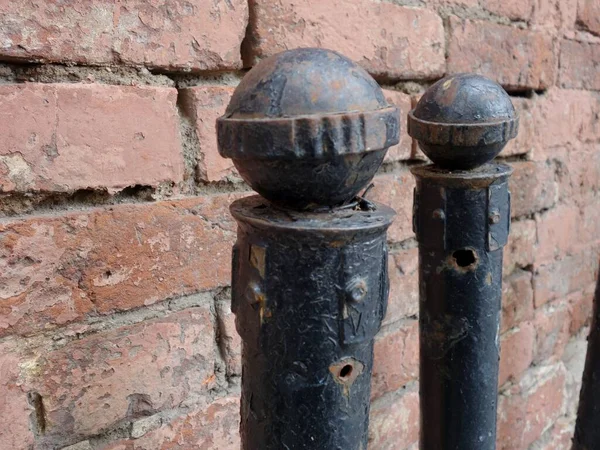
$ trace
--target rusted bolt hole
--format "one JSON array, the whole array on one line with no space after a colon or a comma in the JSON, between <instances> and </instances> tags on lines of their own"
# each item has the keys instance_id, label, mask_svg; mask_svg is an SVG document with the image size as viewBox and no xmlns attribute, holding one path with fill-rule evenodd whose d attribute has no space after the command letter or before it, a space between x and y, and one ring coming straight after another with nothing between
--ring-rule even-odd
<instances>
[{"instance_id":1,"label":"rusted bolt hole","mask_svg":"<svg viewBox=\"0 0 600 450\"><path fill-rule=\"evenodd\" d=\"M341 369L339 373L339 378L343 380L348 378L351 377L353 370L353 366L349 364L345 364Z\"/></svg>"},{"instance_id":2,"label":"rusted bolt hole","mask_svg":"<svg viewBox=\"0 0 600 450\"><path fill-rule=\"evenodd\" d=\"M351 357L349 358L345 358L332 364L329 368L330 373L332 374L335 381L347 388L352 385L355 381L362 373L364 369L364 364L357 360Z\"/></svg>"},{"instance_id":3,"label":"rusted bolt hole","mask_svg":"<svg viewBox=\"0 0 600 450\"><path fill-rule=\"evenodd\" d=\"M457 266L464 268L471 267L476 263L477 259L474 251L470 249L462 249L455 251L452 255L456 262Z\"/></svg>"}]
</instances>

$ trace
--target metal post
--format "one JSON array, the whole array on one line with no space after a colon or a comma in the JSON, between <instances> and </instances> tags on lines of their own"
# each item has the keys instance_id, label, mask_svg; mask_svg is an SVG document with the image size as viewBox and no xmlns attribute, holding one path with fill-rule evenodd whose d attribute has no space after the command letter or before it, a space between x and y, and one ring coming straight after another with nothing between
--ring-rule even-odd
<instances>
[{"instance_id":1,"label":"metal post","mask_svg":"<svg viewBox=\"0 0 600 450\"><path fill-rule=\"evenodd\" d=\"M590 450L600 448L600 276L597 281L594 299L592 322L588 339L588 345L580 395L575 432L573 442L572 450Z\"/></svg>"},{"instance_id":2,"label":"metal post","mask_svg":"<svg viewBox=\"0 0 600 450\"><path fill-rule=\"evenodd\" d=\"M366 450L374 337L385 314L388 290L386 232L394 213L390 208L358 198L357 194L370 182L390 146L399 141L399 110L388 105L377 83L358 66L336 52L314 49L297 49L263 60L246 75L234 94L224 116L216 121L220 155L231 158L240 174L260 195L235 201L230 209L238 224L238 238L233 251L232 306L243 345L241 436L243 450Z\"/></svg>"},{"instance_id":3,"label":"metal post","mask_svg":"<svg viewBox=\"0 0 600 450\"><path fill-rule=\"evenodd\" d=\"M420 354L421 450L495 450L496 430L497 383L499 364L499 329L501 305L502 252L508 236L510 221L510 197L507 184L512 168L503 164L489 163L518 132L518 119L509 97L499 85L481 76L463 74L447 77L433 85L423 96L409 116L408 131L435 164L413 168L417 182L414 203L414 226L419 246L420 312Z\"/></svg>"}]
</instances>

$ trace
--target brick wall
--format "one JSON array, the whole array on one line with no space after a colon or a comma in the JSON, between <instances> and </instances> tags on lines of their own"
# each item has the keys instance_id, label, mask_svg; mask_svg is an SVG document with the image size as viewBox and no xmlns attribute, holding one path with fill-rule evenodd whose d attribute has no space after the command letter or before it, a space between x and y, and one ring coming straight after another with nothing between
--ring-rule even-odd
<instances>
[{"instance_id":1,"label":"brick wall","mask_svg":"<svg viewBox=\"0 0 600 450\"><path fill-rule=\"evenodd\" d=\"M238 449L237 422L240 375L240 344L229 308L230 248L235 238L235 226L228 212L229 202L250 192L216 150L214 124L246 69L263 57L297 45L335 48L362 64L384 87L387 97L407 112L427 86L447 73L473 70L497 80L510 92L522 118L522 134L502 154L513 166L513 232L506 248L500 386L499 449L569 449L600 247L600 26L597 0L222 0L0 0L0 450L43 449L99 450ZM418 438L418 303L416 245L410 223L414 180L406 168L425 159L405 132L399 145L391 149L372 195L399 212L389 234L391 291L389 313L376 342L370 449L378 450L415 449Z\"/></svg>"}]
</instances>

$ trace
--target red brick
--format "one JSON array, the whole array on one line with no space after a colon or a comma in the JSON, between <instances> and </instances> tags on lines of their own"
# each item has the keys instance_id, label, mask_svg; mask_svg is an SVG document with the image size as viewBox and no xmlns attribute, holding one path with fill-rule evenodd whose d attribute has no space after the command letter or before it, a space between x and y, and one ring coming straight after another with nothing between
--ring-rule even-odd
<instances>
[{"instance_id":1,"label":"red brick","mask_svg":"<svg viewBox=\"0 0 600 450\"><path fill-rule=\"evenodd\" d=\"M384 324L392 323L404 318L418 315L419 302L418 261L418 248L412 248L389 256L389 265L390 291L386 316L384 320Z\"/></svg>"},{"instance_id":2,"label":"red brick","mask_svg":"<svg viewBox=\"0 0 600 450\"><path fill-rule=\"evenodd\" d=\"M557 31L567 32L574 28L577 10L577 0L536 0L534 10L531 18L530 25L536 29L545 29L558 35Z\"/></svg>"},{"instance_id":3,"label":"red brick","mask_svg":"<svg viewBox=\"0 0 600 450\"><path fill-rule=\"evenodd\" d=\"M368 195L369 199L391 206L397 213L391 226L388 232L388 240L391 242L400 242L414 237L414 233L412 230L412 219L413 193L415 185L415 179L409 171L402 171L394 174L390 174L378 175L374 180L374 186Z\"/></svg>"},{"instance_id":4,"label":"red brick","mask_svg":"<svg viewBox=\"0 0 600 450\"><path fill-rule=\"evenodd\" d=\"M193 122L194 128L200 143L200 153L197 157L196 174L197 178L206 181L221 181L235 173L232 161L221 157L218 153L215 124L217 118L223 115L233 92L235 87L227 86L199 86L180 90L181 106Z\"/></svg>"},{"instance_id":5,"label":"red brick","mask_svg":"<svg viewBox=\"0 0 600 450\"><path fill-rule=\"evenodd\" d=\"M559 186L559 191L560 199L566 203L572 203L574 202L585 210L591 208L587 205L596 203L596 195L600 190L600 144L595 143L572 146L567 153L556 156L557 171ZM590 224L589 220L583 219L586 221L581 227L588 227L581 230L588 235L597 228L597 224ZM584 213L587 217L592 217L597 213L593 207L589 212ZM598 240L597 233L592 240Z\"/></svg>"},{"instance_id":6,"label":"red brick","mask_svg":"<svg viewBox=\"0 0 600 450\"><path fill-rule=\"evenodd\" d=\"M600 72L598 68L600 65L600 44L595 44L570 40L562 40L560 56L560 68L559 83L561 87L568 88L596 90L600 90Z\"/></svg>"},{"instance_id":7,"label":"red brick","mask_svg":"<svg viewBox=\"0 0 600 450\"><path fill-rule=\"evenodd\" d=\"M419 336L417 320L408 320L403 322L397 327L380 332L375 339L374 361L371 398L376 399L386 393L395 391L418 377L419 363Z\"/></svg>"},{"instance_id":8,"label":"red brick","mask_svg":"<svg viewBox=\"0 0 600 450\"><path fill-rule=\"evenodd\" d=\"M535 255L536 262L542 262L554 259L571 251L581 239L578 232L580 227L581 221L580 212L577 206L560 204L553 208L540 214L537 214L535 218L537 227L537 243Z\"/></svg>"},{"instance_id":9,"label":"red brick","mask_svg":"<svg viewBox=\"0 0 600 450\"><path fill-rule=\"evenodd\" d=\"M321 2L282 0L275 5L270 0L251 0L252 19L249 30L250 37L243 56L246 63L252 65L259 59L287 49L299 47L324 47L338 51L360 64L375 76L396 79L436 78L442 76L445 68L444 47L444 30L442 20L435 12L425 9L404 7L392 3L372 0L358 0L351 2L340 0Z\"/></svg>"},{"instance_id":10,"label":"red brick","mask_svg":"<svg viewBox=\"0 0 600 450\"><path fill-rule=\"evenodd\" d=\"M23 361L20 366L32 368L21 375L24 380L22 389L34 390L42 396L46 416L45 439L54 442L80 435L92 435L125 419L153 413L178 406L189 397L207 395L210 388L214 387L214 373L215 351L213 340L214 332L209 305L175 313L169 316L119 328L73 341L61 348L51 351L40 351L39 355Z\"/></svg>"},{"instance_id":11,"label":"red brick","mask_svg":"<svg viewBox=\"0 0 600 450\"><path fill-rule=\"evenodd\" d=\"M534 7L535 1L531 0L483 0L482 6L489 11L497 15L508 17L512 20L520 20L527 21L531 17Z\"/></svg>"},{"instance_id":12,"label":"red brick","mask_svg":"<svg viewBox=\"0 0 600 450\"><path fill-rule=\"evenodd\" d=\"M534 265L534 276L533 280L534 290L534 303L536 308L554 299L563 297L570 293L574 292L587 287L596 281L598 269L598 260L600 253L597 246L581 249L577 254L566 255L561 259L546 263L538 264Z\"/></svg>"},{"instance_id":13,"label":"red brick","mask_svg":"<svg viewBox=\"0 0 600 450\"><path fill-rule=\"evenodd\" d=\"M451 16L449 21L448 66L448 72L452 73L465 72L476 72L494 79L508 89L540 89L548 87L554 84L555 73L552 37L539 32L534 32L513 27L495 24L488 22L464 20Z\"/></svg>"},{"instance_id":14,"label":"red brick","mask_svg":"<svg viewBox=\"0 0 600 450\"><path fill-rule=\"evenodd\" d=\"M535 352L534 363L538 364L547 359L553 357L559 361L562 357L566 346L570 337L569 331L570 327L569 314L567 304L558 302L553 302L535 311L535 316L534 323L536 335L536 348Z\"/></svg>"},{"instance_id":15,"label":"red brick","mask_svg":"<svg viewBox=\"0 0 600 450\"><path fill-rule=\"evenodd\" d=\"M369 448L379 450L397 450L406 449L416 443L419 437L419 397L417 387L413 385L396 394L387 395L373 403L371 408L369 434Z\"/></svg>"},{"instance_id":16,"label":"red brick","mask_svg":"<svg viewBox=\"0 0 600 450\"><path fill-rule=\"evenodd\" d=\"M516 97L512 97L511 99L514 106L520 117L519 132L516 138L510 141L500 155L505 157L507 156L522 155L531 153L535 147L537 138L535 134L535 126L533 116L534 101L532 99Z\"/></svg>"},{"instance_id":17,"label":"red brick","mask_svg":"<svg viewBox=\"0 0 600 450\"><path fill-rule=\"evenodd\" d=\"M517 267L523 268L533 263L535 254L536 234L536 225L534 220L512 220L508 242L505 248L503 266L504 274L508 275Z\"/></svg>"},{"instance_id":18,"label":"red brick","mask_svg":"<svg viewBox=\"0 0 600 450\"><path fill-rule=\"evenodd\" d=\"M572 450L572 438L574 434L574 423L573 419L567 418L559 418L552 427L552 428L545 432L543 436L534 443L530 448L533 450Z\"/></svg>"},{"instance_id":19,"label":"red brick","mask_svg":"<svg viewBox=\"0 0 600 450\"><path fill-rule=\"evenodd\" d=\"M235 235L235 227L227 209L234 195L217 195L205 197L151 204L121 205L108 208L0 222L0 324L0 333L26 333L80 319L89 314L124 310L154 303L169 298L227 285L230 277L230 254Z\"/></svg>"},{"instance_id":20,"label":"red brick","mask_svg":"<svg viewBox=\"0 0 600 450\"><path fill-rule=\"evenodd\" d=\"M0 86L0 108L7 116L0 120L0 133L3 137L0 150L0 192L41 190L62 192L91 188L115 190L134 185L148 185L155 186L164 181L181 182L183 161L180 148L177 112L175 106L177 91L172 88L140 86L111 86L95 84L21 84Z\"/></svg>"},{"instance_id":21,"label":"red brick","mask_svg":"<svg viewBox=\"0 0 600 450\"><path fill-rule=\"evenodd\" d=\"M600 35L600 3L596 0L580 0L577 13L577 21L578 25L596 35Z\"/></svg>"},{"instance_id":22,"label":"red brick","mask_svg":"<svg viewBox=\"0 0 600 450\"><path fill-rule=\"evenodd\" d=\"M500 369L499 374L499 386L503 385L506 381L510 380L514 382L518 382L520 377L531 364L533 357L535 341L535 330L531 322L522 322L519 326L504 333L501 337Z\"/></svg>"},{"instance_id":23,"label":"red brick","mask_svg":"<svg viewBox=\"0 0 600 450\"><path fill-rule=\"evenodd\" d=\"M408 113L411 109L412 105L412 100L410 95L398 91L388 90L384 90L384 94L388 102L400 108L401 114L400 124L401 124L400 142L388 150L385 161L387 162L391 162L411 159L413 141L406 131L406 126Z\"/></svg>"},{"instance_id":24,"label":"red brick","mask_svg":"<svg viewBox=\"0 0 600 450\"><path fill-rule=\"evenodd\" d=\"M166 423L138 439L132 440L122 440L100 448L97 450L174 450L178 449L185 450L191 449L212 450L239 450L240 446L239 433L239 399L232 397L226 397L216 401L207 407L190 413Z\"/></svg>"},{"instance_id":25,"label":"red brick","mask_svg":"<svg viewBox=\"0 0 600 450\"><path fill-rule=\"evenodd\" d=\"M595 191L598 192L596 186L592 186L584 197L584 201L590 199L589 203L585 202L581 210L580 222L577 231L578 235L576 239L580 245L592 245L600 240L600 206L594 197ZM593 161L593 157L589 159Z\"/></svg>"},{"instance_id":26,"label":"red brick","mask_svg":"<svg viewBox=\"0 0 600 450\"><path fill-rule=\"evenodd\" d=\"M156 67L210 70L241 67L239 47L245 34L248 12L246 1L212 2L208 0L190 0L186 2L149 2L141 0L129 0L125 2L84 0L66 3L58 0L50 0L41 5L31 0L24 1L0 0L0 15L2 22L0 29L1 54L6 57L57 62L73 62L85 64L108 64L123 63Z\"/></svg>"},{"instance_id":27,"label":"red brick","mask_svg":"<svg viewBox=\"0 0 600 450\"><path fill-rule=\"evenodd\" d=\"M226 367L226 373L228 377L241 376L242 372L242 357L241 352L242 342L235 325L235 316L231 310L230 300L217 302L216 307L219 330L218 340L221 350L222 355L224 355Z\"/></svg>"},{"instance_id":28,"label":"red brick","mask_svg":"<svg viewBox=\"0 0 600 450\"><path fill-rule=\"evenodd\" d=\"M546 366L530 369L524 376L519 384L502 393L499 399L498 418L498 450L506 450L525 449L547 429L563 414L565 394L565 370L563 365L560 363L552 366Z\"/></svg>"},{"instance_id":29,"label":"red brick","mask_svg":"<svg viewBox=\"0 0 600 450\"><path fill-rule=\"evenodd\" d=\"M503 332L533 318L533 300L532 273L521 270L517 270L505 279L503 283L502 311L501 332Z\"/></svg>"},{"instance_id":30,"label":"red brick","mask_svg":"<svg viewBox=\"0 0 600 450\"><path fill-rule=\"evenodd\" d=\"M26 367L22 367L20 358L14 345L8 343L0 344L0 449L5 450L33 448L34 436L30 427L30 414L35 415L34 410L29 405L27 398L27 393L20 388L20 381L21 370L26 370Z\"/></svg>"},{"instance_id":31,"label":"red brick","mask_svg":"<svg viewBox=\"0 0 600 450\"><path fill-rule=\"evenodd\" d=\"M536 162L528 161L526 162L516 162L511 164L515 171L509 180L509 188L511 192L512 206L512 217L517 217L527 215L553 206L556 202L558 194L558 186L554 178L554 168L552 164L545 162Z\"/></svg>"},{"instance_id":32,"label":"red brick","mask_svg":"<svg viewBox=\"0 0 600 450\"><path fill-rule=\"evenodd\" d=\"M600 137L600 126L596 118L600 113L600 96L596 93L576 90L550 89L545 95L539 96L535 99L533 111L534 121L534 135L538 137L539 142L536 146L534 154L535 159L541 160L554 155L554 151L548 151L556 147L562 147L567 144L573 144L579 141L598 141Z\"/></svg>"},{"instance_id":33,"label":"red brick","mask_svg":"<svg viewBox=\"0 0 600 450\"><path fill-rule=\"evenodd\" d=\"M568 306L570 319L570 325L569 332L571 336L575 335L585 326L590 324L593 312L593 303L595 287L594 283L587 288L583 290L575 292L567 296L565 300Z\"/></svg>"}]
</instances>

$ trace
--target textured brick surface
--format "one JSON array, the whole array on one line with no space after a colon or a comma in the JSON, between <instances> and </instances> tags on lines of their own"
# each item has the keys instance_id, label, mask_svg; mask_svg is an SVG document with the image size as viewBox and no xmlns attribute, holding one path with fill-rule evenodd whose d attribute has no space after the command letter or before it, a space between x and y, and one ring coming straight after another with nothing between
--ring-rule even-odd
<instances>
[{"instance_id":1,"label":"textured brick surface","mask_svg":"<svg viewBox=\"0 0 600 450\"><path fill-rule=\"evenodd\" d=\"M580 241L581 237L579 233L581 222L580 210L575 206L561 204L552 209L537 215L536 217L537 233L537 244L535 254L535 260L541 262L555 259L561 255L571 252Z\"/></svg>"},{"instance_id":2,"label":"textured brick surface","mask_svg":"<svg viewBox=\"0 0 600 450\"><path fill-rule=\"evenodd\" d=\"M513 219L511 226L508 242L504 250L504 255L503 266L504 274L509 274L517 267L522 268L534 263L535 251L535 247L537 240L537 232L535 220L520 220L516 221Z\"/></svg>"},{"instance_id":3,"label":"textured brick surface","mask_svg":"<svg viewBox=\"0 0 600 450\"><path fill-rule=\"evenodd\" d=\"M578 6L577 4L578 0L540 0L535 2L533 13L531 19L531 26L537 29L544 29L551 33L559 35L570 32L574 29L577 13Z\"/></svg>"},{"instance_id":4,"label":"textured brick surface","mask_svg":"<svg viewBox=\"0 0 600 450\"><path fill-rule=\"evenodd\" d=\"M123 419L154 413L163 409L176 407L190 396L206 394L214 378L214 366L215 350L212 340L205 338L214 334L210 312L207 306L186 310L164 318L122 327L74 341L61 348L22 358L20 364L21 390L28 392L37 392L41 397L45 413L45 440L72 440L76 436L95 434ZM25 402L25 392L21 394Z\"/></svg>"},{"instance_id":5,"label":"textured brick surface","mask_svg":"<svg viewBox=\"0 0 600 450\"><path fill-rule=\"evenodd\" d=\"M501 331L505 331L516 326L522 322L533 318L533 298L532 273L521 270L517 270L509 276L503 281L502 316Z\"/></svg>"},{"instance_id":6,"label":"textured brick surface","mask_svg":"<svg viewBox=\"0 0 600 450\"><path fill-rule=\"evenodd\" d=\"M369 448L380 450L391 450L406 449L418 441L419 429L419 399L417 387L413 386L396 394L388 395L378 400L372 405L370 417L369 440Z\"/></svg>"},{"instance_id":7,"label":"textured brick surface","mask_svg":"<svg viewBox=\"0 0 600 450\"><path fill-rule=\"evenodd\" d=\"M372 398L377 398L388 392L394 392L411 381L418 377L418 353L419 343L418 320L407 320L380 333L376 339L374 352L375 356L372 383Z\"/></svg>"},{"instance_id":8,"label":"textured brick surface","mask_svg":"<svg viewBox=\"0 0 600 450\"><path fill-rule=\"evenodd\" d=\"M483 0L482 4L485 9L495 14L507 17L513 20L522 20L527 21L532 15L536 2L532 0Z\"/></svg>"},{"instance_id":9,"label":"textured brick surface","mask_svg":"<svg viewBox=\"0 0 600 450\"><path fill-rule=\"evenodd\" d=\"M239 47L244 36L248 14L247 3L243 0L233 0L226 2L212 2L208 0L170 1L129 0L116 2L111 0L81 0L75 3L52 0L40 4L32 0L19 1L1 0L0 5L0 29L1 55L30 60L59 61L70 61L93 64L106 63L143 64L154 67L208 69L241 67Z\"/></svg>"},{"instance_id":10,"label":"textured brick surface","mask_svg":"<svg viewBox=\"0 0 600 450\"><path fill-rule=\"evenodd\" d=\"M596 118L600 112L600 97L597 93L585 91L560 89L550 89L547 94L536 98L533 112L535 127L535 135L539 140L536 150L536 159L542 159L548 156L552 156L556 153L548 150L557 147L561 148L567 144L574 144L578 142L598 141L600 137L600 126Z\"/></svg>"},{"instance_id":11,"label":"textured brick surface","mask_svg":"<svg viewBox=\"0 0 600 450\"><path fill-rule=\"evenodd\" d=\"M561 359L569 338L569 333L570 325L568 304L560 302L546 305L542 308L537 309L535 313L534 323L536 335L536 345L534 362L539 363L552 357L557 359Z\"/></svg>"},{"instance_id":12,"label":"textured brick surface","mask_svg":"<svg viewBox=\"0 0 600 450\"><path fill-rule=\"evenodd\" d=\"M530 369L523 377L519 384L512 387L501 395L499 400L498 423L498 448L504 450L525 449L562 414L565 388L565 370L562 364Z\"/></svg>"},{"instance_id":13,"label":"textured brick surface","mask_svg":"<svg viewBox=\"0 0 600 450\"><path fill-rule=\"evenodd\" d=\"M228 205L233 198L227 194L209 197L145 205L125 205L55 216L46 216L0 223L0 298L2 302L0 313L0 334L15 332L28 332L58 324L63 324L96 312L104 313L147 305L175 296L212 288L229 283L230 263L230 250L234 237L234 227L228 212Z\"/></svg>"},{"instance_id":14,"label":"textured brick surface","mask_svg":"<svg viewBox=\"0 0 600 450\"><path fill-rule=\"evenodd\" d=\"M95 84L24 84L0 86L0 132L3 137L0 147L0 192L41 190L50 191L72 191L77 189L96 188L116 189L137 185L156 185L163 181L181 181L183 160L179 140L178 120L175 105L177 91L173 88L110 86Z\"/></svg>"},{"instance_id":15,"label":"textured brick surface","mask_svg":"<svg viewBox=\"0 0 600 450\"><path fill-rule=\"evenodd\" d=\"M390 255L389 262L390 293L388 303L388 308L384 323L392 323L398 320L412 316L416 316L418 312L419 304L418 269L418 248L413 248Z\"/></svg>"},{"instance_id":16,"label":"textured brick surface","mask_svg":"<svg viewBox=\"0 0 600 450\"><path fill-rule=\"evenodd\" d=\"M117 441L108 446L102 446L99 450L186 450L191 449L214 450L238 450L240 446L238 430L239 426L239 399L235 397L226 397L218 400L206 407L169 421L164 421L156 428L136 439L130 439Z\"/></svg>"},{"instance_id":17,"label":"textured brick surface","mask_svg":"<svg viewBox=\"0 0 600 450\"><path fill-rule=\"evenodd\" d=\"M2 393L0 397L0 450L31 448L34 442L34 434L30 426L30 416L35 416L35 411L29 404L26 393L21 389L20 372L20 360L18 352L15 346L8 343L0 344L0 389Z\"/></svg>"},{"instance_id":18,"label":"textured brick surface","mask_svg":"<svg viewBox=\"0 0 600 450\"><path fill-rule=\"evenodd\" d=\"M519 128L519 132L516 138L510 141L502 151L501 155L504 156L522 155L530 153L534 150L537 142L536 138L533 111L534 103L531 99L518 97L512 97L511 100L520 118Z\"/></svg>"},{"instance_id":19,"label":"textured brick surface","mask_svg":"<svg viewBox=\"0 0 600 450\"><path fill-rule=\"evenodd\" d=\"M570 40L563 40L561 45L560 62L560 86L566 88L600 90L600 72L598 69L600 66L600 43L595 44ZM581 62L586 60L587 64Z\"/></svg>"},{"instance_id":20,"label":"textured brick surface","mask_svg":"<svg viewBox=\"0 0 600 450\"><path fill-rule=\"evenodd\" d=\"M393 222L388 231L388 240L391 242L400 242L408 239L414 237L414 233L412 229L412 216L413 192L415 185L415 179L409 171L402 171L395 174L388 174L376 176L374 180L374 186L368 194L369 199L391 206L397 212Z\"/></svg>"},{"instance_id":21,"label":"textured brick surface","mask_svg":"<svg viewBox=\"0 0 600 450\"><path fill-rule=\"evenodd\" d=\"M180 90L181 102L185 112L192 121L197 138L201 142L200 152L196 157L196 175L199 179L207 181L219 181L225 179L235 171L231 159L222 158L218 153L215 124L216 119L224 114L227 105L234 90L232 86L200 86Z\"/></svg>"},{"instance_id":22,"label":"textured brick surface","mask_svg":"<svg viewBox=\"0 0 600 450\"><path fill-rule=\"evenodd\" d=\"M533 360L536 333L535 335L535 329L531 322L523 322L517 327L507 332L501 336L501 349L500 360L499 385L502 386L505 382L509 380L518 382L522 373L529 367Z\"/></svg>"},{"instance_id":23,"label":"textured brick surface","mask_svg":"<svg viewBox=\"0 0 600 450\"><path fill-rule=\"evenodd\" d=\"M584 249L575 254L563 256L562 258L553 261L535 265L533 281L535 306L538 307L552 300L563 297L568 294L577 291L583 286L587 286L593 283L596 279L598 272L598 261L600 254L599 250L597 246L593 246Z\"/></svg>"},{"instance_id":24,"label":"textured brick surface","mask_svg":"<svg viewBox=\"0 0 600 450\"><path fill-rule=\"evenodd\" d=\"M516 162L511 164L515 171L509 180L509 188L511 192L512 204L512 208L511 212L513 217L517 217L530 214L551 207L556 203L558 195L558 184L555 180L555 170L552 164L548 162Z\"/></svg>"},{"instance_id":25,"label":"textured brick surface","mask_svg":"<svg viewBox=\"0 0 600 450\"><path fill-rule=\"evenodd\" d=\"M299 47L326 47L340 52L364 66L369 72L380 77L397 79L436 78L444 73L444 30L441 18L432 10L399 6L392 3L369 0L346 1L336 0L321 2L282 0L275 4L268 0L250 0L252 17L248 44L245 49L245 63L252 64L258 59L288 49Z\"/></svg>"},{"instance_id":26,"label":"textured brick surface","mask_svg":"<svg viewBox=\"0 0 600 450\"><path fill-rule=\"evenodd\" d=\"M449 29L450 35L448 45L448 71L452 73L465 72L476 72L491 78L510 89L522 89L526 88L539 89L549 87L554 83L555 73L555 63L552 48L552 40L551 36L538 32L533 32L509 26L493 24L481 21L462 20L451 16Z\"/></svg>"},{"instance_id":27,"label":"textured brick surface","mask_svg":"<svg viewBox=\"0 0 600 450\"><path fill-rule=\"evenodd\" d=\"M595 0L579 0L579 5L577 13L577 21L580 26L594 34L600 35L600 4Z\"/></svg>"}]
</instances>

